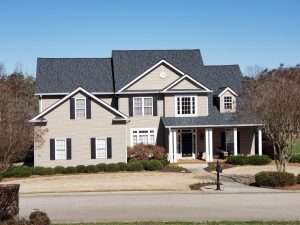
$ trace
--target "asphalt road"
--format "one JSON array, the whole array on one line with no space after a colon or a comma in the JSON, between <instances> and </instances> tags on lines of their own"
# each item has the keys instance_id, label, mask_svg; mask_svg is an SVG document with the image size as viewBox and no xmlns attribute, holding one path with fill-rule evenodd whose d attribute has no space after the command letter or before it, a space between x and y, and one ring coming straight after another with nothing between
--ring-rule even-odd
<instances>
[{"instance_id":1,"label":"asphalt road","mask_svg":"<svg viewBox=\"0 0 300 225\"><path fill-rule=\"evenodd\" d=\"M47 212L51 219L56 222L80 222L113 221L181 221L234 220L300 220L300 193L253 193L233 194L219 193L221 194L207 193L198 193L102 193L76 194L44 196L20 196L20 216L28 216L31 211L35 209L39 209Z\"/></svg>"}]
</instances>

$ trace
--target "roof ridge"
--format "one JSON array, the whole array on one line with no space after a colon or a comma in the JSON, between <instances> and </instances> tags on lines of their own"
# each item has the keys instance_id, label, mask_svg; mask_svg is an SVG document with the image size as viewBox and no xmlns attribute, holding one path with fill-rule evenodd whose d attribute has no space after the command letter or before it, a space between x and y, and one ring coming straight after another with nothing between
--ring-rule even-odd
<instances>
[{"instance_id":1,"label":"roof ridge","mask_svg":"<svg viewBox=\"0 0 300 225\"><path fill-rule=\"evenodd\" d=\"M50 59L48 60L55 59L111 59L111 57L50 57L52 58L48 57L37 57L37 59Z\"/></svg>"},{"instance_id":2,"label":"roof ridge","mask_svg":"<svg viewBox=\"0 0 300 225\"><path fill-rule=\"evenodd\" d=\"M200 49L122 49L124 50L120 49L122 50L112 50L112 52L123 51L200 51Z\"/></svg>"}]
</instances>

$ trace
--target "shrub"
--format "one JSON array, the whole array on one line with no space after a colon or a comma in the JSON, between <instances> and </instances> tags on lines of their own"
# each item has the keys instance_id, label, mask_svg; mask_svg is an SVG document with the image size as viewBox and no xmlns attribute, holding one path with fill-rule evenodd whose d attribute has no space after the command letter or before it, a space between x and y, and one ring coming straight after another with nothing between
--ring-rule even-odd
<instances>
[{"instance_id":1,"label":"shrub","mask_svg":"<svg viewBox=\"0 0 300 225\"><path fill-rule=\"evenodd\" d=\"M96 165L90 165L86 166L86 172L89 173L96 173L97 172L97 168Z\"/></svg>"},{"instance_id":2,"label":"shrub","mask_svg":"<svg viewBox=\"0 0 300 225\"><path fill-rule=\"evenodd\" d=\"M32 169L33 171L32 167L24 166L13 166L9 167L3 174L2 173L3 177L28 177L32 175Z\"/></svg>"},{"instance_id":3,"label":"shrub","mask_svg":"<svg viewBox=\"0 0 300 225\"><path fill-rule=\"evenodd\" d=\"M77 168L76 169L78 173L85 173L86 171L86 167L83 165L79 165L75 167Z\"/></svg>"},{"instance_id":4,"label":"shrub","mask_svg":"<svg viewBox=\"0 0 300 225\"><path fill-rule=\"evenodd\" d=\"M157 170L161 170L163 167L162 163L160 162L162 161L156 160L151 160L147 161L144 161L143 166L145 170L153 171Z\"/></svg>"},{"instance_id":5,"label":"shrub","mask_svg":"<svg viewBox=\"0 0 300 225\"><path fill-rule=\"evenodd\" d=\"M166 158L166 153L167 153L166 149L160 146L153 145L149 145L140 144L136 145L127 149L128 157L129 160L133 159L138 160L156 159L161 160Z\"/></svg>"},{"instance_id":6,"label":"shrub","mask_svg":"<svg viewBox=\"0 0 300 225\"><path fill-rule=\"evenodd\" d=\"M123 162L119 162L121 163L118 163L119 170L122 171L126 171L127 169L127 164Z\"/></svg>"},{"instance_id":7,"label":"shrub","mask_svg":"<svg viewBox=\"0 0 300 225\"><path fill-rule=\"evenodd\" d=\"M258 173L255 175L255 179L256 185L260 186L273 187L282 187L291 185L295 184L295 178L294 174L290 173L274 172L263 171L263 172Z\"/></svg>"},{"instance_id":8,"label":"shrub","mask_svg":"<svg viewBox=\"0 0 300 225\"><path fill-rule=\"evenodd\" d=\"M106 167L106 164L105 163L101 163L96 165L98 173L99 172L104 172Z\"/></svg>"},{"instance_id":9,"label":"shrub","mask_svg":"<svg viewBox=\"0 0 300 225\"><path fill-rule=\"evenodd\" d=\"M75 167L69 166L71 167L66 167L64 171L65 174L73 174L77 172L76 167Z\"/></svg>"},{"instance_id":10,"label":"shrub","mask_svg":"<svg viewBox=\"0 0 300 225\"><path fill-rule=\"evenodd\" d=\"M142 163L138 161L131 161L133 162L129 162L127 165L127 171L142 171L144 168Z\"/></svg>"},{"instance_id":11,"label":"shrub","mask_svg":"<svg viewBox=\"0 0 300 225\"><path fill-rule=\"evenodd\" d=\"M56 166L54 169L54 173L57 174L63 174L65 172L65 168L62 166Z\"/></svg>"},{"instance_id":12,"label":"shrub","mask_svg":"<svg viewBox=\"0 0 300 225\"><path fill-rule=\"evenodd\" d=\"M120 169L119 165L114 163L109 163L111 164L107 164L105 168L105 172L116 172L120 171Z\"/></svg>"},{"instance_id":13,"label":"shrub","mask_svg":"<svg viewBox=\"0 0 300 225\"><path fill-rule=\"evenodd\" d=\"M300 174L298 174L297 179L297 184L300 184Z\"/></svg>"},{"instance_id":14,"label":"shrub","mask_svg":"<svg viewBox=\"0 0 300 225\"><path fill-rule=\"evenodd\" d=\"M235 156L229 156L226 161L227 163L235 165L265 165L270 163L271 161L270 157L266 155L259 156L259 155L248 156L246 155L239 155Z\"/></svg>"},{"instance_id":15,"label":"shrub","mask_svg":"<svg viewBox=\"0 0 300 225\"><path fill-rule=\"evenodd\" d=\"M33 225L50 225L50 220L48 216L45 212L39 211L34 211L36 212L32 212L29 217L30 223Z\"/></svg>"},{"instance_id":16,"label":"shrub","mask_svg":"<svg viewBox=\"0 0 300 225\"><path fill-rule=\"evenodd\" d=\"M292 155L292 156L289 161L291 163L300 163L300 154L296 154Z\"/></svg>"},{"instance_id":17,"label":"shrub","mask_svg":"<svg viewBox=\"0 0 300 225\"><path fill-rule=\"evenodd\" d=\"M52 168L46 167L35 167L34 169L33 167L32 174L35 175L50 175L54 174L54 170Z\"/></svg>"}]
</instances>

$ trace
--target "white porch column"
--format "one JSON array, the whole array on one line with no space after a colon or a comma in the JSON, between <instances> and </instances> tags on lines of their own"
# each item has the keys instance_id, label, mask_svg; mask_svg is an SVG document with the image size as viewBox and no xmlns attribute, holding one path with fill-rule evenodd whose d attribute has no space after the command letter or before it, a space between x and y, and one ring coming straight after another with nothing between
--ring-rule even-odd
<instances>
[{"instance_id":1,"label":"white porch column","mask_svg":"<svg viewBox=\"0 0 300 225\"><path fill-rule=\"evenodd\" d=\"M255 132L254 130L252 137L251 148L250 155L255 155Z\"/></svg>"},{"instance_id":2,"label":"white porch column","mask_svg":"<svg viewBox=\"0 0 300 225\"><path fill-rule=\"evenodd\" d=\"M205 131L205 140L206 156L206 161L208 162L212 162L213 160L213 147L212 132L212 128L206 128Z\"/></svg>"},{"instance_id":3,"label":"white porch column","mask_svg":"<svg viewBox=\"0 0 300 225\"><path fill-rule=\"evenodd\" d=\"M173 131L172 129L173 137L173 162L177 162L177 133L175 128Z\"/></svg>"},{"instance_id":4,"label":"white porch column","mask_svg":"<svg viewBox=\"0 0 300 225\"><path fill-rule=\"evenodd\" d=\"M213 135L212 128L210 128L209 131L209 138L210 152L210 161L213 162Z\"/></svg>"},{"instance_id":5,"label":"white porch column","mask_svg":"<svg viewBox=\"0 0 300 225\"><path fill-rule=\"evenodd\" d=\"M169 127L169 135L168 148L169 146L168 158L169 162L173 162L173 134L171 129Z\"/></svg>"},{"instance_id":6,"label":"white porch column","mask_svg":"<svg viewBox=\"0 0 300 225\"><path fill-rule=\"evenodd\" d=\"M237 132L237 128L233 128L233 135L234 141L233 139L234 145L234 154L235 156L238 155L238 139Z\"/></svg>"},{"instance_id":7,"label":"white porch column","mask_svg":"<svg viewBox=\"0 0 300 225\"><path fill-rule=\"evenodd\" d=\"M258 154L261 155L262 155L262 129L260 128L258 128Z\"/></svg>"}]
</instances>

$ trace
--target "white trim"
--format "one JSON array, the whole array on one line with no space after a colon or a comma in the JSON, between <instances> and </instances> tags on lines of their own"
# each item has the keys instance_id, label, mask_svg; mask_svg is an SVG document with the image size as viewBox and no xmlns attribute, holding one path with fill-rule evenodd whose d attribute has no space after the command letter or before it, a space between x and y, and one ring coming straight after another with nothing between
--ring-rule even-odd
<instances>
[{"instance_id":1,"label":"white trim","mask_svg":"<svg viewBox=\"0 0 300 225\"><path fill-rule=\"evenodd\" d=\"M258 155L260 155L261 157L262 153L262 130L260 127L258 130Z\"/></svg>"},{"instance_id":2,"label":"white trim","mask_svg":"<svg viewBox=\"0 0 300 225\"><path fill-rule=\"evenodd\" d=\"M133 116L139 117L140 116L153 116L153 108L154 104L153 101L153 97L151 96L137 96L133 97L133 103L132 108L133 106L132 113L133 111ZM152 108L151 115L145 115L144 110L145 106L144 101L145 98L149 98L150 99L151 97L152 103ZM142 100L142 115L136 115L135 112L135 99L137 98L141 98Z\"/></svg>"},{"instance_id":3,"label":"white trim","mask_svg":"<svg viewBox=\"0 0 300 225\"><path fill-rule=\"evenodd\" d=\"M234 154L235 156L238 155L238 139L237 128L233 128L233 138L234 150Z\"/></svg>"},{"instance_id":4,"label":"white trim","mask_svg":"<svg viewBox=\"0 0 300 225\"><path fill-rule=\"evenodd\" d=\"M174 106L175 104L175 117L194 117L198 115L198 105L197 107L198 100L197 95L175 95L174 98L175 102ZM182 105L182 97L188 97L193 98L194 96L195 104L195 113L193 114L178 114L177 109L177 100L178 96L180 99L180 108ZM191 103L190 108L192 112L192 101L189 103ZM180 110L181 112L181 107Z\"/></svg>"},{"instance_id":5,"label":"white trim","mask_svg":"<svg viewBox=\"0 0 300 225\"><path fill-rule=\"evenodd\" d=\"M107 159L107 137L96 137L95 140L95 159ZM105 142L105 156L104 158L100 157L97 157L97 140L104 140Z\"/></svg>"},{"instance_id":6,"label":"white trim","mask_svg":"<svg viewBox=\"0 0 300 225\"><path fill-rule=\"evenodd\" d=\"M168 90L169 89L170 89L183 80L187 78L188 79L198 85L205 90L203 91L202 89L202 92L211 92L213 91L209 89L205 86L191 77L190 75L186 74L180 78L176 80L172 83L162 90L162 92L167 92Z\"/></svg>"},{"instance_id":7,"label":"white trim","mask_svg":"<svg viewBox=\"0 0 300 225\"><path fill-rule=\"evenodd\" d=\"M198 135L198 130L196 129L175 129L176 133L177 140L176 143L175 152L176 150L176 155L180 157L178 158L190 158L188 157L184 157L182 154L182 133L191 133L192 137L192 141L193 140L193 136L195 136L195 138L194 142L192 142L194 148L196 149L192 149L192 158L195 160L198 154L198 143L197 139ZM187 132L183 132L183 130L190 130ZM177 148L178 144L179 142L180 149ZM178 138L178 137L180 137L180 144ZM180 150L180 153L178 153L178 150Z\"/></svg>"},{"instance_id":8,"label":"white trim","mask_svg":"<svg viewBox=\"0 0 300 225\"><path fill-rule=\"evenodd\" d=\"M127 92L115 93L118 95L124 95L139 94L153 94L162 93L159 91L133 91L131 92Z\"/></svg>"},{"instance_id":9,"label":"white trim","mask_svg":"<svg viewBox=\"0 0 300 225\"><path fill-rule=\"evenodd\" d=\"M256 126L264 126L264 124L225 124L223 125L191 125L175 126L165 126L165 128L197 128L197 127L201 128L205 127L203 128L216 127L239 127Z\"/></svg>"},{"instance_id":10,"label":"white trim","mask_svg":"<svg viewBox=\"0 0 300 225\"><path fill-rule=\"evenodd\" d=\"M130 146L132 147L134 146L133 141L133 132L136 131L137 131L137 135L139 136L139 131L144 130L145 130L149 131L147 135L149 136L147 137L149 137L151 133L150 134L150 130L153 130L154 131L153 135L154 133L154 143L153 145L157 144L156 143L157 133L157 129L155 128L131 128L130 131Z\"/></svg>"},{"instance_id":11,"label":"white trim","mask_svg":"<svg viewBox=\"0 0 300 225\"><path fill-rule=\"evenodd\" d=\"M67 138L54 138L55 141L53 142L55 143L54 148L55 156L55 160L67 160ZM65 158L63 159L57 159L56 154L56 141L58 140L64 140L65 142Z\"/></svg>"},{"instance_id":12,"label":"white trim","mask_svg":"<svg viewBox=\"0 0 300 225\"><path fill-rule=\"evenodd\" d=\"M119 93L123 91L123 90L127 88L140 79L148 73L159 66L160 65L164 63L165 64L177 72L182 75L184 75L184 72L183 72L165 60L163 60L165 59L161 60L157 63L152 66L137 77L127 84L117 91L117 93Z\"/></svg>"},{"instance_id":13,"label":"white trim","mask_svg":"<svg viewBox=\"0 0 300 225\"><path fill-rule=\"evenodd\" d=\"M102 100L98 98L92 94L81 87L79 87L73 91L69 94L60 100L49 107L44 111L39 114L29 121L30 122L37 122L35 121L49 112L53 109L58 106L71 97L78 92L80 92L80 91L92 98L92 99L108 108L115 113L127 120L128 120L128 117L124 114L109 105L109 104Z\"/></svg>"},{"instance_id":14,"label":"white trim","mask_svg":"<svg viewBox=\"0 0 300 225\"><path fill-rule=\"evenodd\" d=\"M220 97L226 93L228 91L232 93L233 95L238 96L238 94L229 87L226 88L217 96Z\"/></svg>"},{"instance_id":15,"label":"white trim","mask_svg":"<svg viewBox=\"0 0 300 225\"><path fill-rule=\"evenodd\" d=\"M86 97L75 97L74 100L75 104L74 102L75 117L74 119L76 120L77 119L77 115L76 110L77 112L77 108L76 105L77 107L76 101L79 100L84 100L85 104L84 102L85 106L85 109L84 107L85 111L85 118L84 116L85 120L87 118L86 105ZM82 117L81 119L83 119Z\"/></svg>"},{"instance_id":16,"label":"white trim","mask_svg":"<svg viewBox=\"0 0 300 225\"><path fill-rule=\"evenodd\" d=\"M34 94L36 96L44 95L45 96L50 95L48 96L57 95L67 95L71 92L60 92L54 93L56 92L50 93L39 92ZM114 94L114 92L91 92L92 94L97 95L101 95Z\"/></svg>"}]
</instances>

